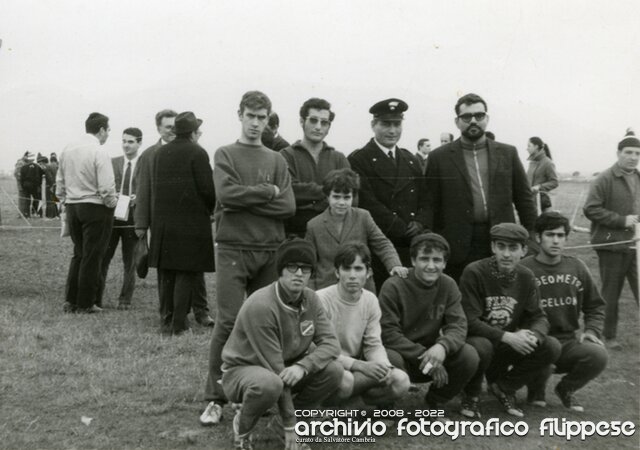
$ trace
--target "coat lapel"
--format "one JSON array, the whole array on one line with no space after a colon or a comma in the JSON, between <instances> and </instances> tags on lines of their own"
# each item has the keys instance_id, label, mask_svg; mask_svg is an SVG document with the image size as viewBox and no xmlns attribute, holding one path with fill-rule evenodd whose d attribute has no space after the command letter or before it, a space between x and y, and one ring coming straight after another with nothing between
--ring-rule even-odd
<instances>
[{"instance_id":1,"label":"coat lapel","mask_svg":"<svg viewBox=\"0 0 640 450\"><path fill-rule=\"evenodd\" d=\"M487 139L487 148L489 171L489 183L487 195L491 199L491 193L495 175L497 171L500 155L493 140Z\"/></svg>"},{"instance_id":2,"label":"coat lapel","mask_svg":"<svg viewBox=\"0 0 640 450\"><path fill-rule=\"evenodd\" d=\"M451 160L453 164L461 174L470 192L472 188L465 162L462 147L459 139L452 143L449 152Z\"/></svg>"},{"instance_id":3,"label":"coat lapel","mask_svg":"<svg viewBox=\"0 0 640 450\"><path fill-rule=\"evenodd\" d=\"M368 155L370 159L370 163L373 170L380 180L386 183L390 186L394 186L396 177L396 166L380 148L372 138L367 145Z\"/></svg>"},{"instance_id":4,"label":"coat lapel","mask_svg":"<svg viewBox=\"0 0 640 450\"><path fill-rule=\"evenodd\" d=\"M408 185L412 182L416 175L414 171L416 167L419 172L422 172L418 162L413 157L409 158L404 152L398 149L397 154L397 166L396 183L394 187L394 193L400 192Z\"/></svg>"},{"instance_id":5,"label":"coat lapel","mask_svg":"<svg viewBox=\"0 0 640 450\"><path fill-rule=\"evenodd\" d=\"M323 217L323 222L326 233L330 236L338 243L340 242L340 236L337 231L330 216L329 207L322 213ZM346 223L343 225L346 226Z\"/></svg>"}]
</instances>

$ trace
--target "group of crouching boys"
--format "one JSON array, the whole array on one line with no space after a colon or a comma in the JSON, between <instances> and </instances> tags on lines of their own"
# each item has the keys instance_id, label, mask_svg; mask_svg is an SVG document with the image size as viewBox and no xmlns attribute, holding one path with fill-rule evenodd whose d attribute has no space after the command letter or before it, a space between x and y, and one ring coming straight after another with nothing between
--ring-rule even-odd
<instances>
[{"instance_id":1,"label":"group of crouching boys","mask_svg":"<svg viewBox=\"0 0 640 450\"><path fill-rule=\"evenodd\" d=\"M608 355L600 338L604 317L604 303L583 261L562 254L570 229L568 220L557 212L545 212L537 219L534 229L540 252L525 258L529 233L520 224L504 223L491 227L492 256L467 265L458 284L443 272L449 255L449 243L437 233L423 233L413 238L410 249L412 267L407 273L387 278L377 295L363 287L372 274L370 249L360 241L341 244L333 260L337 283L314 292L308 285L317 264L316 248L309 241L297 238L283 242L276 252L278 281L254 292L242 306L222 354L222 388L229 401L240 404L233 420L234 438L238 447L249 438L260 417L276 405L283 423L285 443L295 442L295 410L342 406L355 397L378 408L389 408L409 391L411 384L432 382L424 399L428 408L443 410L453 398L460 396L459 413L469 419L481 418L480 399L483 381L508 414L522 418L524 414L516 402L516 391L527 386L527 404L546 407L546 387L553 372L564 374L553 390L565 408L578 412L584 411L573 394L605 370ZM211 402L199 420L204 425L217 423L222 417L221 405Z\"/></svg>"}]
</instances>

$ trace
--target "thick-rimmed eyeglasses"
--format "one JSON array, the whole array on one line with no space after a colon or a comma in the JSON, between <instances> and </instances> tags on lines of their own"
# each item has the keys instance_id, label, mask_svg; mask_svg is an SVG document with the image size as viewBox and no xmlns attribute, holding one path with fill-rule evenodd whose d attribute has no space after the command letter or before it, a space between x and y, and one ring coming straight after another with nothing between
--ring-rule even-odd
<instances>
[{"instance_id":1,"label":"thick-rimmed eyeglasses","mask_svg":"<svg viewBox=\"0 0 640 450\"><path fill-rule=\"evenodd\" d=\"M315 117L307 117L307 119L309 122L309 123L313 125L317 125L319 122L322 127L326 127L330 126L331 122L330 120L323 119L319 119Z\"/></svg>"},{"instance_id":2,"label":"thick-rimmed eyeglasses","mask_svg":"<svg viewBox=\"0 0 640 450\"><path fill-rule=\"evenodd\" d=\"M466 123L470 123L473 117L477 122L483 121L486 118L488 114L485 112L479 112L477 113L466 113L458 115L458 118L462 120L462 121Z\"/></svg>"},{"instance_id":3,"label":"thick-rimmed eyeglasses","mask_svg":"<svg viewBox=\"0 0 640 450\"><path fill-rule=\"evenodd\" d=\"M314 268L310 265L302 264L290 263L285 265L285 269L291 273L295 274L299 269L304 274L310 274Z\"/></svg>"}]
</instances>

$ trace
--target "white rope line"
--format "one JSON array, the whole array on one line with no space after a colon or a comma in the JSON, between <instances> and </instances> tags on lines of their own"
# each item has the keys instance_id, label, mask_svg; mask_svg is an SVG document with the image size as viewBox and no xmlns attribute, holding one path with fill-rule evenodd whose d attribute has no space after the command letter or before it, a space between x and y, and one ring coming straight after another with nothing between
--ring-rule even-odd
<instances>
[{"instance_id":1,"label":"white rope line","mask_svg":"<svg viewBox=\"0 0 640 450\"><path fill-rule=\"evenodd\" d=\"M31 226L31 224L30 223L22 213L18 207L13 201L9 195L4 188L5 187L0 186L4 194L11 203L16 209L21 217L27 224Z\"/></svg>"}]
</instances>

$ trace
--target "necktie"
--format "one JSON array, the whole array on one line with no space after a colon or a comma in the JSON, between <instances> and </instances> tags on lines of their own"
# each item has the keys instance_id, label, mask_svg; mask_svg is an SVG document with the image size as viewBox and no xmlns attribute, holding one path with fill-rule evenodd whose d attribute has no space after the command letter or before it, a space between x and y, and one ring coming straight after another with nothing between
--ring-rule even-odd
<instances>
[{"instance_id":1,"label":"necktie","mask_svg":"<svg viewBox=\"0 0 640 450\"><path fill-rule=\"evenodd\" d=\"M127 164L127 168L126 168L123 181L122 192L123 195L129 195L130 188L131 174L131 163L130 160Z\"/></svg>"},{"instance_id":2,"label":"necktie","mask_svg":"<svg viewBox=\"0 0 640 450\"><path fill-rule=\"evenodd\" d=\"M388 153L389 158L393 161L395 162L394 154L393 150L389 150Z\"/></svg>"}]
</instances>

